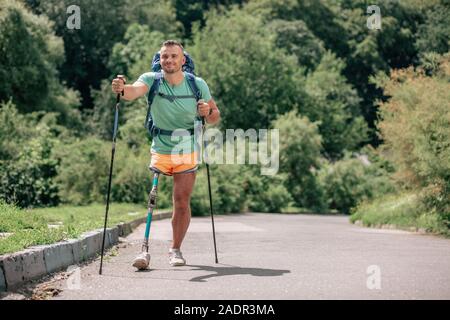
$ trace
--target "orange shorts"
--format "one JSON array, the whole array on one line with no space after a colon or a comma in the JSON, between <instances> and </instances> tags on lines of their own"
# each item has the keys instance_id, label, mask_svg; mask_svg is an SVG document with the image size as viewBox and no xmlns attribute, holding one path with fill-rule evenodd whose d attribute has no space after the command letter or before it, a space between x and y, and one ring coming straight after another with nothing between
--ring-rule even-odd
<instances>
[{"instance_id":1,"label":"orange shorts","mask_svg":"<svg viewBox=\"0 0 450 320\"><path fill-rule=\"evenodd\" d=\"M197 158L198 154L195 152L188 154L161 154L153 152L152 151L151 156L150 170L154 171L170 176L174 174L183 173L195 172L198 167L198 162Z\"/></svg>"}]
</instances>

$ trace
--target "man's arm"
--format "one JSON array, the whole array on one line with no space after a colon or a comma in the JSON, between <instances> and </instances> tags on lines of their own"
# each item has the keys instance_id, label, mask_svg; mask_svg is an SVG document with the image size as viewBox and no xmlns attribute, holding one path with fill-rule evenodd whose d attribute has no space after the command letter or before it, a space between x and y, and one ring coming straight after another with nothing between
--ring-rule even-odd
<instances>
[{"instance_id":1,"label":"man's arm","mask_svg":"<svg viewBox=\"0 0 450 320\"><path fill-rule=\"evenodd\" d=\"M125 85L124 81L120 78L117 78L112 81L112 91L115 93L120 93L124 90L124 96L123 94L122 98L129 101L134 100L144 95L148 92L149 88L148 87L145 83L138 81L131 85Z\"/></svg>"}]
</instances>

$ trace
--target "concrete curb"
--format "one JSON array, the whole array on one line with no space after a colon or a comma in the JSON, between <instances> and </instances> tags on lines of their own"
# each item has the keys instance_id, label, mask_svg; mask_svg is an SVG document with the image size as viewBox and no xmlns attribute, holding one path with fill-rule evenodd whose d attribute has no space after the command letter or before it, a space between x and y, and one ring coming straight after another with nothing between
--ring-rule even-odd
<instances>
[{"instance_id":1,"label":"concrete curb","mask_svg":"<svg viewBox=\"0 0 450 320\"><path fill-rule=\"evenodd\" d=\"M62 270L71 265L80 263L94 257L101 252L101 244L103 236L103 229L99 229L82 234L79 238L53 244L31 247L19 252L0 256L0 292L11 290L15 290L26 282L39 279L48 274ZM146 216L127 223L121 223L114 227L106 229L105 248L109 248L118 243L120 237L124 237L131 233L131 231L141 224L146 222ZM168 212L160 212L153 215L152 220L159 220L172 217L172 211Z\"/></svg>"}]
</instances>

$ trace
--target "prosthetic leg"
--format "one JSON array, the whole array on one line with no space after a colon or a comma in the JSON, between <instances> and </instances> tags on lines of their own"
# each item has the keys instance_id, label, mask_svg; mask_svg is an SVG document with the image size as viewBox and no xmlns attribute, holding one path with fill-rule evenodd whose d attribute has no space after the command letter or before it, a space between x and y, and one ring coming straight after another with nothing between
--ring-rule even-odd
<instances>
[{"instance_id":1,"label":"prosthetic leg","mask_svg":"<svg viewBox=\"0 0 450 320\"><path fill-rule=\"evenodd\" d=\"M149 237L150 229L152 218L153 211L156 207L156 202L158 185L159 173L154 171L153 181L153 185L151 190L149 194L148 209L147 219L146 226L144 242L143 242L141 254L136 257L133 262L133 266L139 270L144 270L148 268L150 263L150 255L148 251L149 249Z\"/></svg>"}]
</instances>

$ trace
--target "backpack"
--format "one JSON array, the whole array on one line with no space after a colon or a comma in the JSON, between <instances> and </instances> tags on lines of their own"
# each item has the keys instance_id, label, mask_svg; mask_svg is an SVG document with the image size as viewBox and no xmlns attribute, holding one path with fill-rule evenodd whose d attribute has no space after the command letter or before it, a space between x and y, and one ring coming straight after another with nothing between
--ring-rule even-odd
<instances>
[{"instance_id":1,"label":"backpack","mask_svg":"<svg viewBox=\"0 0 450 320\"><path fill-rule=\"evenodd\" d=\"M184 52L184 54L186 61L182 68L185 73L187 82L193 94L194 95L185 95L181 96L167 95L158 92L161 81L163 77L163 74L161 70L160 59L160 53L158 52L153 57L151 69L155 74L155 78L147 97L147 113L144 125L151 137L161 134L164 135L172 135L173 131L171 130L167 130L156 127L151 116L151 106L156 95L157 94L163 98L167 99L171 102L175 102L175 99L191 98L195 98L197 101L201 99L201 93L195 82L195 66L193 60L187 52ZM194 134L194 128L188 129L190 135Z\"/></svg>"}]
</instances>

